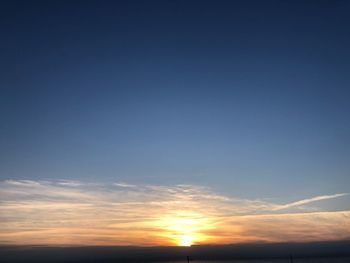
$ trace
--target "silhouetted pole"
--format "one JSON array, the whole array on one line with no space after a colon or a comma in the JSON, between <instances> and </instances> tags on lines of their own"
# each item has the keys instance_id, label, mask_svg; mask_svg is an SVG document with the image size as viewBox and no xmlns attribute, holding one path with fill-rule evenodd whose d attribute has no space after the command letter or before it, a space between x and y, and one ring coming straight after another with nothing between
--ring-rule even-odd
<instances>
[{"instance_id":1,"label":"silhouetted pole","mask_svg":"<svg viewBox=\"0 0 350 263\"><path fill-rule=\"evenodd\" d=\"M290 263L293 263L293 257L294 256L290 255Z\"/></svg>"},{"instance_id":2,"label":"silhouetted pole","mask_svg":"<svg viewBox=\"0 0 350 263\"><path fill-rule=\"evenodd\" d=\"M191 263L189 262L195 260L189 256L187 256L187 263Z\"/></svg>"}]
</instances>

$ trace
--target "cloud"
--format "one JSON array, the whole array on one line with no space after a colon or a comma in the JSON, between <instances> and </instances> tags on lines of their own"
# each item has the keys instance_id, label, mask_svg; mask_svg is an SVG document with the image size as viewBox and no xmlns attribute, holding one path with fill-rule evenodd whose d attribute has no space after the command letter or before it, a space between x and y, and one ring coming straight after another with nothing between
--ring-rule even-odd
<instances>
[{"instance_id":1,"label":"cloud","mask_svg":"<svg viewBox=\"0 0 350 263\"><path fill-rule=\"evenodd\" d=\"M195 185L133 185L125 183L118 183L102 185L72 181L50 181L9 180L0 182L0 244L81 245L172 245L181 243L181 239L190 240L194 243L225 243L259 241L286 241L317 240L350 238L350 211L329 212L325 211L302 213L279 213L281 209L294 208L316 201L344 196L345 194L323 195L283 205L259 200L247 200L224 195L217 193L206 187Z\"/></svg>"},{"instance_id":2,"label":"cloud","mask_svg":"<svg viewBox=\"0 0 350 263\"><path fill-rule=\"evenodd\" d=\"M120 183L114 183L115 186L127 188L135 188L138 186L130 184L122 182L118 182Z\"/></svg>"},{"instance_id":3,"label":"cloud","mask_svg":"<svg viewBox=\"0 0 350 263\"><path fill-rule=\"evenodd\" d=\"M56 183L59 185L71 187L78 187L82 185L79 181L71 180L60 180Z\"/></svg>"},{"instance_id":4,"label":"cloud","mask_svg":"<svg viewBox=\"0 0 350 263\"><path fill-rule=\"evenodd\" d=\"M348 195L348 193L338 193L340 194L326 195L322 195L313 197L306 199L301 200L283 205L278 205L271 210L278 210L287 209L293 207L304 205L310 203L323 200L332 199Z\"/></svg>"},{"instance_id":5,"label":"cloud","mask_svg":"<svg viewBox=\"0 0 350 263\"><path fill-rule=\"evenodd\" d=\"M292 242L301 241L305 242L312 241L349 239L350 235L350 211L336 211L334 212L322 212L300 213L278 214L251 215L226 217L219 219L215 228L205 233L207 235L214 235L216 242L224 243L258 241L277 242Z\"/></svg>"}]
</instances>

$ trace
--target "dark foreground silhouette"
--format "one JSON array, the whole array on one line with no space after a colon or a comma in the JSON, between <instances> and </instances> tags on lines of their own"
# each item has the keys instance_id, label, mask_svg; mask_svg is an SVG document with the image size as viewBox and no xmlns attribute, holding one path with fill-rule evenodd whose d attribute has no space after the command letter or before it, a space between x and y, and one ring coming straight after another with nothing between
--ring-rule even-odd
<instances>
[{"instance_id":1,"label":"dark foreground silhouette","mask_svg":"<svg viewBox=\"0 0 350 263\"><path fill-rule=\"evenodd\" d=\"M284 243L272 244L262 243L246 244L224 245L206 245L187 247L93 247L89 246L83 247L61 247L27 246L0 246L0 262L4 263L11 262L21 262L32 263L51 262L55 263L72 262L98 262L102 263L113 262L149 262L172 261L181 261L186 262L188 256L196 261L207 260L257 259L262 258L290 258L292 254L294 259L301 257L350 257L350 240L348 241L320 242L306 243Z\"/></svg>"}]
</instances>

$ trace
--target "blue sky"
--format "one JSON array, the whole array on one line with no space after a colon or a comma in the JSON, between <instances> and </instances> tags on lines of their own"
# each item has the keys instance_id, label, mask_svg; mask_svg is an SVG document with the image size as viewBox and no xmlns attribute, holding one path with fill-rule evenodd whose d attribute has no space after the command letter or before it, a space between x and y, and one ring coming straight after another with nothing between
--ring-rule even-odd
<instances>
[{"instance_id":1,"label":"blue sky","mask_svg":"<svg viewBox=\"0 0 350 263\"><path fill-rule=\"evenodd\" d=\"M350 32L349 4L345 1L118 1L33 1L6 1L1 3L0 132L0 179L5 180L74 180L88 182L127 182L131 184L145 184L166 185L189 184L208 186L223 194L252 199L273 199L281 204L314 196L349 192L350 142L349 102ZM348 209L348 199L344 197L322 202L326 210Z\"/></svg>"}]
</instances>

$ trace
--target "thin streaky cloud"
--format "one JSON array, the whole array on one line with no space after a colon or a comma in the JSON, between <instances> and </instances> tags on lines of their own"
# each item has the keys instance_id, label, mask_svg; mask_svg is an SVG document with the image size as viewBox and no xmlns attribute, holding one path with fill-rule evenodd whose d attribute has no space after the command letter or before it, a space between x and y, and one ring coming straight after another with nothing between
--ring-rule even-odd
<instances>
[{"instance_id":1,"label":"thin streaky cloud","mask_svg":"<svg viewBox=\"0 0 350 263\"><path fill-rule=\"evenodd\" d=\"M274 210L274 211L286 209L303 205L314 202L324 200L332 199L348 195L348 193L337 193L339 194L328 195L324 195L316 196L309 198L301 200L283 205L278 205L274 208L271 209Z\"/></svg>"},{"instance_id":2,"label":"thin streaky cloud","mask_svg":"<svg viewBox=\"0 0 350 263\"><path fill-rule=\"evenodd\" d=\"M339 197L347 194L324 195L302 200L285 205L259 200L243 199L218 193L207 187L195 185L132 185L124 183L97 185L80 182L44 181L0 181L0 244L82 245L86 244L107 245L177 245L179 237L189 235L195 244L261 241L288 241L350 238L350 211L340 211L334 212L320 211L316 213L306 207L303 214L297 213L300 205L315 201ZM277 211L288 206L294 210L284 213Z\"/></svg>"},{"instance_id":3,"label":"thin streaky cloud","mask_svg":"<svg viewBox=\"0 0 350 263\"><path fill-rule=\"evenodd\" d=\"M136 185L130 184L122 182L117 182L119 183L114 183L113 185L118 187L127 188L135 188L138 186Z\"/></svg>"}]
</instances>

